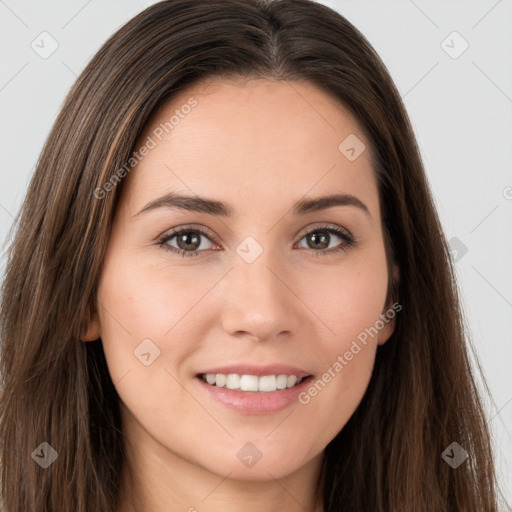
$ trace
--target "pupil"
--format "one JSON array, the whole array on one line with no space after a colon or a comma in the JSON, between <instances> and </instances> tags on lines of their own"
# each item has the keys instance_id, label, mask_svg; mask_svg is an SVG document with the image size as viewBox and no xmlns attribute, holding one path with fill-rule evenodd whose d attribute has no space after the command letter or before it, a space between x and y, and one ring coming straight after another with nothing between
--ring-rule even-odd
<instances>
[{"instance_id":1,"label":"pupil","mask_svg":"<svg viewBox=\"0 0 512 512\"><path fill-rule=\"evenodd\" d=\"M317 242L320 241L315 239L321 239L322 241L320 242L321 246L320 248L324 248L329 246L328 241L327 242L328 237L326 233L324 232L320 232L316 233L312 233L310 236L310 240L313 240L313 242ZM318 249L318 244L317 247Z\"/></svg>"},{"instance_id":2,"label":"pupil","mask_svg":"<svg viewBox=\"0 0 512 512\"><path fill-rule=\"evenodd\" d=\"M198 241L199 237L191 232L186 232L188 233L184 233L178 237L178 245L179 245L181 249L197 249L197 247L190 247L190 245L198 244L199 242ZM192 242L186 241L190 238L194 239L194 241ZM184 240L184 244L180 243Z\"/></svg>"}]
</instances>

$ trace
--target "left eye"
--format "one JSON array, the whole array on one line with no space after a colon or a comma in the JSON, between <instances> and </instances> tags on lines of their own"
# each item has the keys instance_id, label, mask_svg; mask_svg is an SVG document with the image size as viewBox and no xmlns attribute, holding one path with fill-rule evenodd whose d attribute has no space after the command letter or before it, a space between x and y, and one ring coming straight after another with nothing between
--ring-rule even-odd
<instances>
[{"instance_id":1,"label":"left eye","mask_svg":"<svg viewBox=\"0 0 512 512\"><path fill-rule=\"evenodd\" d=\"M313 229L303 234L300 240L307 239L306 243L319 244L319 247L311 249L316 256L323 255L330 255L341 250L347 251L354 246L355 241L351 234L343 228L331 226L321 226ZM173 231L165 235L159 240L158 245L164 249L183 257L188 256L195 256L207 248L201 241L201 237L204 237L211 241L209 237L203 230L196 228L184 228L182 229ZM343 241L333 248L329 248L332 235ZM171 243L175 238L178 247L171 245Z\"/></svg>"}]
</instances>

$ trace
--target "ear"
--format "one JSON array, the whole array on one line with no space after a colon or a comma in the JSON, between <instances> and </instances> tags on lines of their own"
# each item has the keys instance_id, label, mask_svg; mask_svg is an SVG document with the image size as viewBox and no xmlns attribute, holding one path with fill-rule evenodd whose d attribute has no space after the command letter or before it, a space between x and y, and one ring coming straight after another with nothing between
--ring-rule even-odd
<instances>
[{"instance_id":1,"label":"ear","mask_svg":"<svg viewBox=\"0 0 512 512\"><path fill-rule=\"evenodd\" d=\"M91 312L89 316L89 321L87 322L87 326L84 331L80 337L81 341L87 342L88 341L95 341L101 337L101 328L98 314L96 309L91 306Z\"/></svg>"},{"instance_id":2,"label":"ear","mask_svg":"<svg viewBox=\"0 0 512 512\"><path fill-rule=\"evenodd\" d=\"M397 301L393 301L393 296L391 295L390 299L387 303L380 317L380 319L384 325L383 328L379 330L377 342L378 345L383 345L391 336L395 330L396 320L396 316L403 306ZM393 264L392 272L393 274L393 284L397 284L400 280L399 271L399 267L395 264ZM392 290L396 287L392 286Z\"/></svg>"}]
</instances>

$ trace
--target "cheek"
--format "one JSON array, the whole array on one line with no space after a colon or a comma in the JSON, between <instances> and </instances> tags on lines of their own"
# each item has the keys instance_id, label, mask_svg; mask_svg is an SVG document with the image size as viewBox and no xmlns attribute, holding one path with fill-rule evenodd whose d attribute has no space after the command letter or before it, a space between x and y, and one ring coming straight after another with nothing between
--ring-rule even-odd
<instances>
[{"instance_id":1,"label":"cheek","mask_svg":"<svg viewBox=\"0 0 512 512\"><path fill-rule=\"evenodd\" d=\"M150 352L149 359L155 362L150 364L153 368L165 366L164 360L172 359L178 361L184 359L189 348L182 343L169 343L178 336L186 323L187 315L208 289L208 282L203 286L190 286L190 273L180 273L178 268L172 271L173 277L172 281L163 277L170 274L169 269L161 269L135 258L130 258L119 253L119 256L106 258L99 288L101 335L106 358L114 382L130 369L138 369L142 364L138 357L139 347L144 348L143 353Z\"/></svg>"},{"instance_id":2,"label":"cheek","mask_svg":"<svg viewBox=\"0 0 512 512\"><path fill-rule=\"evenodd\" d=\"M352 341L361 335L359 339L364 339L364 334L377 322L384 311L388 282L387 264L383 247L378 246L374 249L352 255L346 265L340 265L338 272L326 272L324 276L320 273L321 284L317 279L312 298L315 310L319 312L322 320L330 328L327 335L322 338L324 344L324 352L330 355L349 349ZM368 334L368 344L376 343L377 339Z\"/></svg>"},{"instance_id":3,"label":"cheek","mask_svg":"<svg viewBox=\"0 0 512 512\"><path fill-rule=\"evenodd\" d=\"M384 311L388 280L387 269L384 251L376 250L366 256L352 260L350 265L340 268L339 272L325 276L317 275L316 293L311 296L314 311L319 311L322 322L329 327L325 335L318 338L315 347L315 352L321 360L321 370L302 398L301 403L315 411L313 416L320 418L324 417L327 425L329 414L333 433L345 424L358 406L366 390L372 374L377 344L378 327L382 325L380 314Z\"/></svg>"}]
</instances>

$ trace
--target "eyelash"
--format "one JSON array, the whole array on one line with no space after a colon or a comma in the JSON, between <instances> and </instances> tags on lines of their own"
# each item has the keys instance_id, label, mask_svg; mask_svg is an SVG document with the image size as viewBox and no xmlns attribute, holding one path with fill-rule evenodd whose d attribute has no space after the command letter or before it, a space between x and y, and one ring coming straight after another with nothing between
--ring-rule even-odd
<instances>
[{"instance_id":1,"label":"eyelash","mask_svg":"<svg viewBox=\"0 0 512 512\"><path fill-rule=\"evenodd\" d=\"M299 242L306 236L316 232L326 232L334 234L343 240L343 243L334 249L322 250L307 249L313 252L314 257L327 256L332 256L342 251L347 252L356 245L356 241L346 230L339 227L326 225L319 226L303 234L299 240ZM157 245L166 250L181 257L193 257L204 251L187 251L170 246L166 243L171 239L181 234L191 232L198 233L212 241L206 232L199 228L184 227L186 228L177 229L167 233L158 239Z\"/></svg>"}]
</instances>

